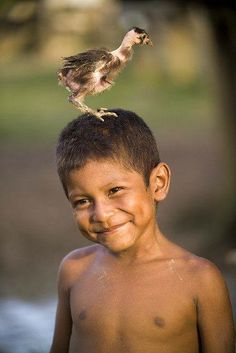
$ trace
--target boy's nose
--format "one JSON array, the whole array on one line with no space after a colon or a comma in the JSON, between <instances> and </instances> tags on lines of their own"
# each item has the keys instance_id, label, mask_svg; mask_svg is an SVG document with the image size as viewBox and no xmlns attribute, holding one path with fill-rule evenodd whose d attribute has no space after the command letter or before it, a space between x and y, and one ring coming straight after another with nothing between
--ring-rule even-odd
<instances>
[{"instance_id":1,"label":"boy's nose","mask_svg":"<svg viewBox=\"0 0 236 353\"><path fill-rule=\"evenodd\" d=\"M111 202L103 201L98 201L94 203L94 206L92 210L91 217L91 221L93 222L106 223L111 216L112 216L114 212L113 208L110 203Z\"/></svg>"}]
</instances>

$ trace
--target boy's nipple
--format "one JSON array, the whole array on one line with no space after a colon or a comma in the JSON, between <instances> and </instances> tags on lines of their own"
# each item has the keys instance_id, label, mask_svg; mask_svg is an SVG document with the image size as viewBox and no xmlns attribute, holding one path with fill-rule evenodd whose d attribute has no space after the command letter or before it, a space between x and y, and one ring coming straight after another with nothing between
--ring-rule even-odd
<instances>
[{"instance_id":1,"label":"boy's nipple","mask_svg":"<svg viewBox=\"0 0 236 353\"><path fill-rule=\"evenodd\" d=\"M87 315L86 310L82 310L79 314L79 319L81 320L85 320Z\"/></svg>"},{"instance_id":2,"label":"boy's nipple","mask_svg":"<svg viewBox=\"0 0 236 353\"><path fill-rule=\"evenodd\" d=\"M163 328L165 325L165 320L163 318L156 316L154 319L154 321L155 325L161 328Z\"/></svg>"}]
</instances>

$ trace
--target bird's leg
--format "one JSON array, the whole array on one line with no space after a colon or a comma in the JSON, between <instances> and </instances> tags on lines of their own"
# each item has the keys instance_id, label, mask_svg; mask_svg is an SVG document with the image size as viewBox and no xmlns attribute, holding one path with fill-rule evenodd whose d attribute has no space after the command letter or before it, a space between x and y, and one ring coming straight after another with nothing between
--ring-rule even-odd
<instances>
[{"instance_id":1,"label":"bird's leg","mask_svg":"<svg viewBox=\"0 0 236 353\"><path fill-rule=\"evenodd\" d=\"M112 116L117 117L117 114L112 112L106 111L106 108L101 108L96 111L88 107L83 101L83 97L77 97L72 94L72 95L69 96L69 102L71 102L76 108L80 109L83 113L87 113L94 116L99 119L99 120L104 121L103 116Z\"/></svg>"},{"instance_id":2,"label":"bird's leg","mask_svg":"<svg viewBox=\"0 0 236 353\"><path fill-rule=\"evenodd\" d=\"M74 94L70 95L68 99L75 107L79 109L84 113L89 113L87 114L93 115L99 119L103 121L104 121L101 114L88 107L83 101L83 98L79 98L75 96L73 95Z\"/></svg>"}]
</instances>

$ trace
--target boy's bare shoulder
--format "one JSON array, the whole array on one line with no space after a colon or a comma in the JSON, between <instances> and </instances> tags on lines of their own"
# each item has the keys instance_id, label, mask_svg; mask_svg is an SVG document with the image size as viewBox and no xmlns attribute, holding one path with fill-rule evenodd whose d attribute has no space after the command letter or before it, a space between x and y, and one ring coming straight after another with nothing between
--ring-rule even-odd
<instances>
[{"instance_id":1,"label":"boy's bare shoulder","mask_svg":"<svg viewBox=\"0 0 236 353\"><path fill-rule=\"evenodd\" d=\"M226 289L226 284L221 272L217 266L211 261L193 254L185 250L184 263L185 269L188 276L191 281L196 288L198 292L203 294L205 292L209 294L212 290L216 291L216 288L224 290Z\"/></svg>"},{"instance_id":2,"label":"boy's bare shoulder","mask_svg":"<svg viewBox=\"0 0 236 353\"><path fill-rule=\"evenodd\" d=\"M180 247L177 247L180 249L179 258L183 260L182 264L185 266L187 271L192 275L197 278L202 278L202 279L209 276L216 276L221 275L220 271L214 263L207 259L196 255Z\"/></svg>"},{"instance_id":3,"label":"boy's bare shoulder","mask_svg":"<svg viewBox=\"0 0 236 353\"><path fill-rule=\"evenodd\" d=\"M198 255L191 254L188 259L189 267L190 271L194 274L194 277L199 279L199 281L202 280L206 280L213 279L218 277L222 277L221 273L217 266L212 262L208 259L197 256Z\"/></svg>"},{"instance_id":4,"label":"boy's bare shoulder","mask_svg":"<svg viewBox=\"0 0 236 353\"><path fill-rule=\"evenodd\" d=\"M101 246L96 244L94 245L92 245L80 248L73 250L69 253L63 258L62 263L66 263L67 262L80 260L82 261L94 255L98 252L100 251Z\"/></svg>"},{"instance_id":5,"label":"boy's bare shoulder","mask_svg":"<svg viewBox=\"0 0 236 353\"><path fill-rule=\"evenodd\" d=\"M71 286L77 277L78 277L86 270L90 263L94 260L96 256L101 250L101 245L92 245L82 248L76 249L67 254L62 260L59 267L58 274L58 280L59 284L62 283L67 286Z\"/></svg>"}]
</instances>

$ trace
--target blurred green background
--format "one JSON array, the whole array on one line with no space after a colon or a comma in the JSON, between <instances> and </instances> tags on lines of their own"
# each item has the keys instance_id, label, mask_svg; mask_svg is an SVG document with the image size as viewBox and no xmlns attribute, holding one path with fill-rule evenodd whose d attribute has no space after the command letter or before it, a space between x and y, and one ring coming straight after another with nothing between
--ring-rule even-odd
<instances>
[{"instance_id":1,"label":"blurred green background","mask_svg":"<svg viewBox=\"0 0 236 353\"><path fill-rule=\"evenodd\" d=\"M235 282L236 264L235 225L235 183L236 179L235 156L235 55L236 9L227 5L212 8L203 0L198 5L193 1L172 2L162 1L109 1L102 0L78 1L60 0L32 1L2 1L0 8L0 110L1 206L0 218L1 240L0 248L1 298L2 325L8 323L4 332L5 339L0 347L0 352L11 353L32 352L30 344L35 345L37 338L32 335L31 343L25 339L25 331L20 332L11 343L7 333L12 331L11 324L17 321L15 314L23 304L27 306L24 312L35 322L39 311L51 312L56 294L56 275L58 266L63 256L72 249L89 244L78 233L73 221L71 210L57 178L54 157L55 144L60 131L68 122L80 114L67 100L69 93L57 85L57 72L61 65L61 57L75 54L89 48L98 47L117 48L129 27L136 26L145 28L154 42L154 47L136 47L133 59L121 73L112 89L97 96L87 98L86 103L92 107L122 108L134 111L144 118L155 133L163 160L170 164L172 172L172 182L169 197L159 208L159 220L162 230L170 239L201 256L207 257L218 265L226 278L235 312L236 294ZM46 331L47 313L41 327L43 341L48 344L53 327L51 321ZM48 300L52 300L52 306L48 309Z\"/></svg>"}]
</instances>

